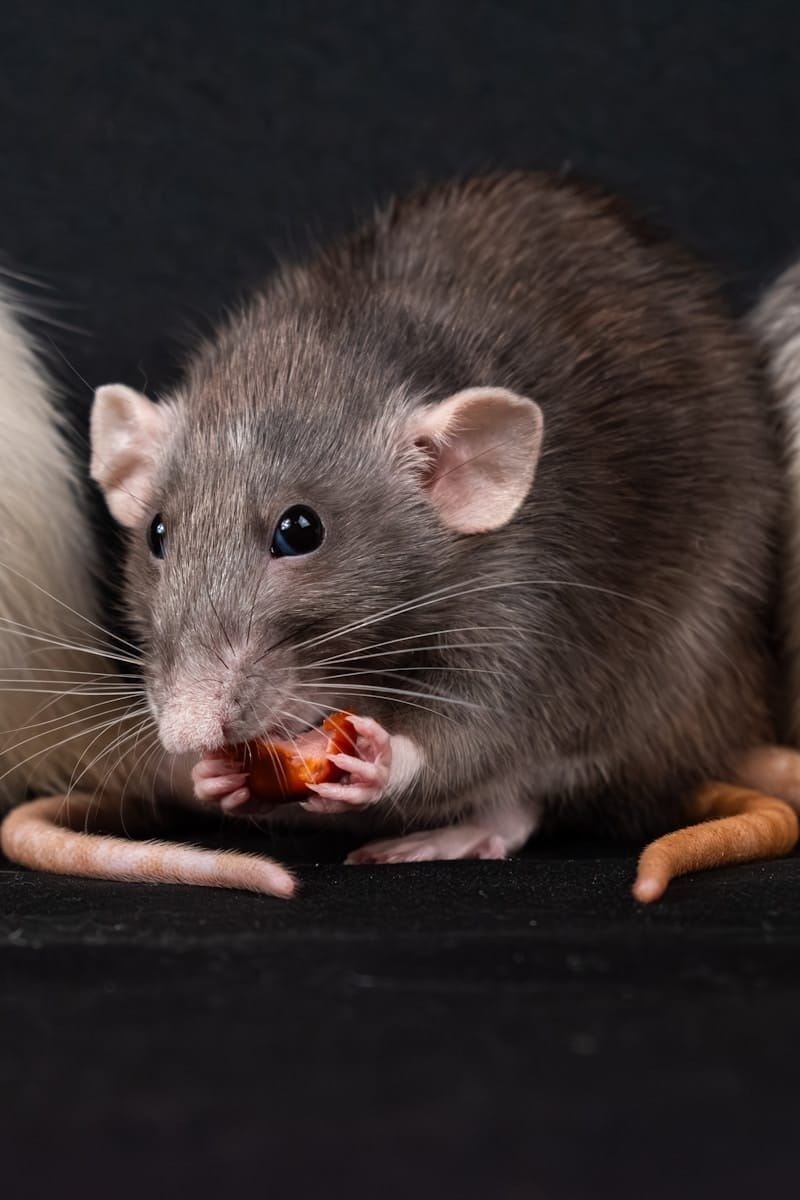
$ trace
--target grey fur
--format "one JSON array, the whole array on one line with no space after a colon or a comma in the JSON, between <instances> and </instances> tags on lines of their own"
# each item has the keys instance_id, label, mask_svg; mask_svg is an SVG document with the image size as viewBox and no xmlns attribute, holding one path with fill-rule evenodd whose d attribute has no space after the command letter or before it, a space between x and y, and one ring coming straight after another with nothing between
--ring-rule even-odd
<instances>
[{"instance_id":1,"label":"grey fur","mask_svg":"<svg viewBox=\"0 0 800 1200\"><path fill-rule=\"evenodd\" d=\"M467 701L471 708L424 700L425 711L390 699L359 700L358 709L420 743L431 761L415 791L394 800L402 824L436 823L505 798L542 806L551 820L640 835L676 825L688 788L727 769L736 751L771 738L770 671L765 635L782 492L754 352L701 271L663 237L642 228L613 199L565 180L520 174L443 187L392 206L361 231L309 264L286 268L193 359L175 405L175 427L161 451L155 496L131 542L126 595L147 656L147 686L157 709L178 681L219 679L238 701L237 736L243 740L281 722L279 708L316 717L287 699L303 665L321 654L299 643L439 588L466 589L450 599L382 620L323 643L328 653L367 648L387 639L475 626L494 630L420 639L430 651L369 659L367 665L397 672L380 683ZM413 408L479 384L506 387L535 399L544 413L544 450L533 490L516 518L499 532L463 537L444 530L424 496L404 425ZM322 549L290 564L269 560L274 521L289 504L303 501L321 513L328 533ZM227 638L244 645L255 587L250 658L235 678L217 660ZM168 521L168 554L159 564L149 556L144 531L156 510ZM332 684L318 693L325 705L356 705Z\"/></svg>"}]
</instances>

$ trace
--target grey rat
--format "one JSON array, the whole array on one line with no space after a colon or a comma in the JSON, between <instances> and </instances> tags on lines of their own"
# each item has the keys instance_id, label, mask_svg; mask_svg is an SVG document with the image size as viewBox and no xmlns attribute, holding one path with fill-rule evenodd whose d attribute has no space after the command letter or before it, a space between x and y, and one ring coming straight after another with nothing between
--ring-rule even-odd
<instances>
[{"instance_id":1,"label":"grey rat","mask_svg":"<svg viewBox=\"0 0 800 1200\"><path fill-rule=\"evenodd\" d=\"M92 416L92 470L112 513L129 532L124 597L143 652L145 689L164 749L194 765L194 794L235 814L259 811L248 789L247 762L227 749L266 735L302 737L333 709L355 710L357 736L340 783L319 785L294 818L349 822L373 839L350 857L355 862L506 856L541 826L574 827L639 838L656 836L689 820L692 794L708 780L733 779L739 751L773 741L773 668L766 638L783 495L779 458L754 349L703 272L662 234L649 230L604 192L561 178L519 173L442 186L391 205L361 230L305 264L286 266L191 359L183 384L158 404L119 384L99 389ZM178 847L161 846L150 877L171 878Z\"/></svg>"}]
</instances>

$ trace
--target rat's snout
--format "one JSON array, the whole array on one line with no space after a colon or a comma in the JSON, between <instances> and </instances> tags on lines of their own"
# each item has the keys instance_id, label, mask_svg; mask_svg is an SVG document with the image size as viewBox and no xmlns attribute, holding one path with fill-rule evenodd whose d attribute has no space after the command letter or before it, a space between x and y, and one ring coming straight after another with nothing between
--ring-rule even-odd
<instances>
[{"instance_id":1,"label":"rat's snout","mask_svg":"<svg viewBox=\"0 0 800 1200\"><path fill-rule=\"evenodd\" d=\"M217 750L238 740L242 732L242 716L248 700L252 711L252 697L243 695L246 684L246 667L242 652L233 650L224 657L219 654L219 661L225 669L222 673L203 661L203 657L194 647L188 661L161 687L155 687L154 706L157 711L161 742L168 753L179 754Z\"/></svg>"},{"instance_id":2,"label":"rat's snout","mask_svg":"<svg viewBox=\"0 0 800 1200\"><path fill-rule=\"evenodd\" d=\"M163 678L152 678L148 686L152 706L157 718L160 738L164 748L171 754L187 754L217 750L249 740L264 733L272 718L277 698L267 673L253 670L253 658L258 656L258 648L231 646L229 651L217 653L212 662L193 644L191 648L184 647L186 657Z\"/></svg>"},{"instance_id":3,"label":"rat's snout","mask_svg":"<svg viewBox=\"0 0 800 1200\"><path fill-rule=\"evenodd\" d=\"M221 695L203 695L200 687L195 686L188 693L182 690L172 693L160 708L159 719L159 731L162 744L169 753L179 754L215 750L228 744L236 722L235 704Z\"/></svg>"}]
</instances>

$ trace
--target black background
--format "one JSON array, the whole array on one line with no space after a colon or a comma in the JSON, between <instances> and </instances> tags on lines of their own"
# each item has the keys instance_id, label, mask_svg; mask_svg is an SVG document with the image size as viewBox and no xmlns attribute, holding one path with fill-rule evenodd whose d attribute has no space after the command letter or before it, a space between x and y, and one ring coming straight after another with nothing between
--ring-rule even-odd
<instances>
[{"instance_id":1,"label":"black background","mask_svg":"<svg viewBox=\"0 0 800 1200\"><path fill-rule=\"evenodd\" d=\"M536 846L515 863L356 871L331 865L305 868L303 896L293 907L241 895L53 880L8 870L0 874L2 1163L8 1194L206 1195L253 1187L262 1195L535 1197L747 1195L793 1185L800 998L800 859L678 881L658 910L639 912L627 896L634 859L628 849ZM81 431L93 385L117 379L159 393L176 375L188 330L203 328L284 256L347 226L381 197L419 181L496 166L571 167L617 186L718 266L739 309L800 246L800 8L795 2L580 2L348 3L58 3L54 0L4 0L0 7L0 241L7 266L47 286L25 288L52 322L38 328Z\"/></svg>"}]
</instances>

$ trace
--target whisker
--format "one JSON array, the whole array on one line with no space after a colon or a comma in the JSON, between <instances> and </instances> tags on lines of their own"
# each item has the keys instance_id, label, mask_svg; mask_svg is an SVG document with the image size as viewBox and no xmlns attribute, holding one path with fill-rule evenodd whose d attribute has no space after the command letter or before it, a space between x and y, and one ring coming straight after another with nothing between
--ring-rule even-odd
<instances>
[{"instance_id":1,"label":"whisker","mask_svg":"<svg viewBox=\"0 0 800 1200\"><path fill-rule=\"evenodd\" d=\"M460 585L451 584L445 587L432 590L413 600L394 605L377 613L329 632L307 640L295 646L296 650L307 648L323 643L337 637L375 623L411 609L417 606L424 606L424 602L429 599L436 603L440 596L442 599L457 595Z\"/></svg>"},{"instance_id":2,"label":"whisker","mask_svg":"<svg viewBox=\"0 0 800 1200\"><path fill-rule=\"evenodd\" d=\"M387 659L396 655L455 650L470 651L474 649L518 649L520 639L509 641L439 643L431 647L415 645L407 648L378 650L380 646L391 646L395 642L404 642L424 637L435 636L437 632L457 632L453 631L434 631L433 635L427 634L413 635L376 644L367 643L368 654L358 649L346 651L332 657L307 664L297 664L292 670L309 670L334 665L347 665L371 659ZM595 652L575 640L559 637L539 628L531 632L536 640L563 645L570 649L576 649L600 663L607 663L607 656ZM431 670L442 669L436 666L430 666ZM525 631L517 629L521 636ZM495 627L501 629L506 627Z\"/></svg>"},{"instance_id":3,"label":"whisker","mask_svg":"<svg viewBox=\"0 0 800 1200\"><path fill-rule=\"evenodd\" d=\"M61 701L71 701L75 695L82 688L89 686L89 681L82 679L66 689L52 695L50 699L43 701L35 707L31 715L35 718ZM129 684L123 684L126 693L134 694L143 692L141 685L133 687ZM108 696L110 700L113 696L113 692L109 692L103 685L102 694ZM87 706L81 705L81 711L86 711ZM30 682L38 683L38 679ZM61 716L68 715L62 713Z\"/></svg>"},{"instance_id":4,"label":"whisker","mask_svg":"<svg viewBox=\"0 0 800 1200\"><path fill-rule=\"evenodd\" d=\"M60 674L72 676L87 676L94 680L108 679L113 680L138 680L142 677L137 673L123 673L115 671L103 672L98 673L73 669L62 668ZM27 666L20 666L6 665L3 669L7 671L15 671L24 675L30 674L53 673L57 668L39 668ZM58 682L70 683L69 679L46 680L51 683Z\"/></svg>"},{"instance_id":5,"label":"whisker","mask_svg":"<svg viewBox=\"0 0 800 1200\"><path fill-rule=\"evenodd\" d=\"M394 696L394 702L400 704L430 712L441 718L455 723L454 719L447 714L428 706L416 703L398 696ZM383 700L386 698L366 689L358 690L351 688L335 689L339 691L346 692L354 698ZM311 688L318 686L314 684L301 684L296 686ZM335 712L337 709L314 701L321 707L326 707Z\"/></svg>"},{"instance_id":6,"label":"whisker","mask_svg":"<svg viewBox=\"0 0 800 1200\"><path fill-rule=\"evenodd\" d=\"M25 732L31 729L36 729L59 724L64 721L66 714L62 714L37 722L30 722L20 727L4 728L0 734L0 737L15 733ZM125 703L128 697L99 701L91 705L81 707L81 714L85 715L93 710L102 709ZM3 748L2 753L8 752Z\"/></svg>"},{"instance_id":7,"label":"whisker","mask_svg":"<svg viewBox=\"0 0 800 1200\"><path fill-rule=\"evenodd\" d=\"M154 737L153 746L141 766L141 774L145 779L149 776L152 781L147 799L151 811L154 816L158 813L159 802L156 796L156 789L164 760L167 756L167 751L161 745L157 733ZM171 756L169 791L169 795L174 795L174 773L176 761L175 756ZM153 767L153 761L161 750L158 760Z\"/></svg>"},{"instance_id":8,"label":"whisker","mask_svg":"<svg viewBox=\"0 0 800 1200\"><path fill-rule=\"evenodd\" d=\"M122 726L125 721L142 715L144 710L140 709L136 712L131 712L135 705L130 705L124 712L113 719L110 725L103 725L87 745L79 761L75 763L66 791L67 796L71 794L77 784L92 768L97 762L107 754L111 753L113 747L122 735ZM108 728L112 728L115 724L119 732L110 747L106 744L95 757L90 761L88 765L84 765L86 755L98 741L102 740ZM83 764L83 769L76 777L76 773Z\"/></svg>"},{"instance_id":9,"label":"whisker","mask_svg":"<svg viewBox=\"0 0 800 1200\"><path fill-rule=\"evenodd\" d=\"M624 600L650 610L667 619L672 615L660 606L631 595L596 585L575 581L540 579L531 578L519 580L497 580L472 586L451 585L428 593L419 598L394 606L328 633L298 644L295 649L310 648L359 629L373 625L392 616L419 610L449 600L493 590L524 586L572 588L586 590ZM468 583L486 578L479 575Z\"/></svg>"},{"instance_id":10,"label":"whisker","mask_svg":"<svg viewBox=\"0 0 800 1200\"><path fill-rule=\"evenodd\" d=\"M251 634L256 602L258 595L260 579L256 577L255 585L253 594L253 598L250 609L245 646L249 646L250 642Z\"/></svg>"},{"instance_id":11,"label":"whisker","mask_svg":"<svg viewBox=\"0 0 800 1200\"><path fill-rule=\"evenodd\" d=\"M216 618L219 624L224 637L232 653L235 654L234 648L230 638L213 600L208 584L206 583L205 587L209 602Z\"/></svg>"},{"instance_id":12,"label":"whisker","mask_svg":"<svg viewBox=\"0 0 800 1200\"><path fill-rule=\"evenodd\" d=\"M465 632L481 632L498 631L524 633L517 626L473 626L455 627L418 633L390 639L376 643L369 643L363 648L373 652L377 652L382 648L408 642ZM474 646L492 646L496 643L453 643L436 645L433 649L458 648L470 649ZM362 652L358 650L349 650L326 660L319 660L316 665L325 665ZM409 652L414 652L418 647L412 647ZM419 647L419 649L430 649L430 647ZM380 656L376 653L375 657Z\"/></svg>"},{"instance_id":13,"label":"whisker","mask_svg":"<svg viewBox=\"0 0 800 1200\"><path fill-rule=\"evenodd\" d=\"M402 696L410 696L450 704L480 712L493 711L486 706L478 704L459 698L428 693L421 693L400 689L385 687L371 683L366 686L373 693L381 693L395 697ZM356 685L338 684L333 689L336 693L356 690ZM327 680L320 683L297 683L295 687L310 688L321 686L327 686Z\"/></svg>"},{"instance_id":14,"label":"whisker","mask_svg":"<svg viewBox=\"0 0 800 1200\"><path fill-rule=\"evenodd\" d=\"M160 744L156 730L150 733L150 741L146 740L144 748L131 764L121 791L119 803L120 807L120 820L124 828L123 808L130 782L136 775L138 771L145 778L148 764L158 751ZM137 737L132 753L136 753L138 741ZM140 732L146 731L146 724Z\"/></svg>"},{"instance_id":15,"label":"whisker","mask_svg":"<svg viewBox=\"0 0 800 1200\"><path fill-rule=\"evenodd\" d=\"M46 695L64 697L128 696L141 694L141 689L115 689L111 687L80 691L73 689L68 690L43 687L18 687L14 680L14 686L0 688L4 694L19 694Z\"/></svg>"},{"instance_id":16,"label":"whisker","mask_svg":"<svg viewBox=\"0 0 800 1200\"><path fill-rule=\"evenodd\" d=\"M81 645L87 645L97 649L105 649L111 652L118 652L122 647L112 644L105 639L79 625L77 621L66 617L55 632L51 628L44 629L26 624L17 617L5 616L0 619L6 622L44 635L57 637L63 640L67 640L74 636L79 637ZM18 604L22 600L26 609L30 608L30 598L22 595L21 590L17 595Z\"/></svg>"},{"instance_id":17,"label":"whisker","mask_svg":"<svg viewBox=\"0 0 800 1200\"><path fill-rule=\"evenodd\" d=\"M109 728L116 723L117 717L102 723L98 726L89 728L88 730L81 730L58 742L54 745L49 745L46 749L46 753L51 754L65 745L89 734L95 732L95 729ZM7 770L0 775L0 781L4 780L9 774L23 766L45 752L41 750L14 764Z\"/></svg>"},{"instance_id":18,"label":"whisker","mask_svg":"<svg viewBox=\"0 0 800 1200\"><path fill-rule=\"evenodd\" d=\"M289 694L288 699L295 703L310 705L321 708L329 713L336 713L339 711L336 707L319 702L309 701ZM298 714L291 713L286 710L281 710L282 715L289 717L290 719L302 722L308 730L313 731L318 730L318 726L313 722L309 721ZM356 753L356 745L354 740L344 729L342 732L352 751Z\"/></svg>"},{"instance_id":19,"label":"whisker","mask_svg":"<svg viewBox=\"0 0 800 1200\"><path fill-rule=\"evenodd\" d=\"M295 752L301 761L305 770L307 771L307 762L293 734L287 731L287 736L294 748ZM285 710L280 710L281 715L286 715L291 716L291 714L284 711Z\"/></svg>"},{"instance_id":20,"label":"whisker","mask_svg":"<svg viewBox=\"0 0 800 1200\"><path fill-rule=\"evenodd\" d=\"M101 682L94 684L87 680L76 684L68 680L61 680L37 679L27 680L23 676L10 679L0 678L0 692L7 692L29 691L40 692L44 690L51 694L57 694L66 697L75 695L79 696L87 693L90 689L96 694L141 694L141 689L134 685L117 687L109 683Z\"/></svg>"},{"instance_id":21,"label":"whisker","mask_svg":"<svg viewBox=\"0 0 800 1200\"><path fill-rule=\"evenodd\" d=\"M17 569L4 562L0 561L0 569L4 569L18 577L64 609L71 613L81 621L98 630L106 637L110 637L116 642L138 653L137 647L93 620L85 616L32 580Z\"/></svg>"},{"instance_id":22,"label":"whisker","mask_svg":"<svg viewBox=\"0 0 800 1200\"><path fill-rule=\"evenodd\" d=\"M79 716L69 720L64 720L60 718L56 718L52 721L40 723L39 728L43 725L49 725L59 722L56 729L52 729L48 732L57 732L62 729L70 728L83 722L95 720L102 715L95 711L90 717L86 711ZM38 740L42 737L42 733L35 733L10 745L10 746L0 739L0 755L5 756L16 753L22 746ZM115 715L104 701L102 704L89 706L93 709L102 708L110 718ZM111 702L119 706L125 703L124 699ZM44 746L42 753L49 753L49 746ZM2 736L9 732L18 732L16 731L4 730ZM24 731L27 727L21 727L19 732ZM29 728L37 728L37 726L30 726Z\"/></svg>"},{"instance_id":23,"label":"whisker","mask_svg":"<svg viewBox=\"0 0 800 1200\"><path fill-rule=\"evenodd\" d=\"M66 642L65 640L30 632L20 622L12 622L17 628L7 628L0 631L11 636L22 637L30 641L42 642L53 648L76 652L80 654L99 657L109 661L114 661L140 667L142 660L124 656L97 648L84 645ZM6 625L10 622L8 618L0 617L0 623Z\"/></svg>"},{"instance_id":24,"label":"whisker","mask_svg":"<svg viewBox=\"0 0 800 1200\"><path fill-rule=\"evenodd\" d=\"M216 648L210 645L200 638L199 644L209 653L216 657L217 659L226 670L229 670L229 666L225 661Z\"/></svg>"},{"instance_id":25,"label":"whisker","mask_svg":"<svg viewBox=\"0 0 800 1200\"><path fill-rule=\"evenodd\" d=\"M288 779L285 767L280 756L275 750L269 741L262 741L261 746L266 752L270 760L276 771L280 776L282 783L284 792L288 792ZM248 742L245 745L245 756L249 755L252 756L252 751ZM253 715L257 720L257 714L254 706L251 701L250 708ZM246 757L244 761L248 761Z\"/></svg>"},{"instance_id":26,"label":"whisker","mask_svg":"<svg viewBox=\"0 0 800 1200\"><path fill-rule=\"evenodd\" d=\"M140 736L142 730L152 719L149 712L132 731L120 732L110 745L105 745L100 751L83 769L76 778L74 769L66 795L70 795L80 781L87 776L100 760L117 752L118 756L105 776L103 781L104 785L110 776L122 761L122 755L118 753L122 746L133 738ZM124 717L116 724L121 725L123 720L134 720L142 714L138 712ZM101 731L91 744L92 745L102 737L104 731Z\"/></svg>"},{"instance_id":27,"label":"whisker","mask_svg":"<svg viewBox=\"0 0 800 1200\"><path fill-rule=\"evenodd\" d=\"M507 672L490 668L486 668L438 666L432 667L425 665L403 667L401 671L394 671L387 668L357 669L325 675L326 681L336 681L348 678L360 678L366 676L380 676L402 678L409 672L424 672L430 674L451 673L489 675L499 678L507 678Z\"/></svg>"},{"instance_id":28,"label":"whisker","mask_svg":"<svg viewBox=\"0 0 800 1200\"><path fill-rule=\"evenodd\" d=\"M294 637L298 636L316 624L316 621L310 621L297 628L292 630L282 638L270 645L252 664L255 665L264 659L269 653L283 645ZM300 643L295 648L297 650L308 643Z\"/></svg>"}]
</instances>

